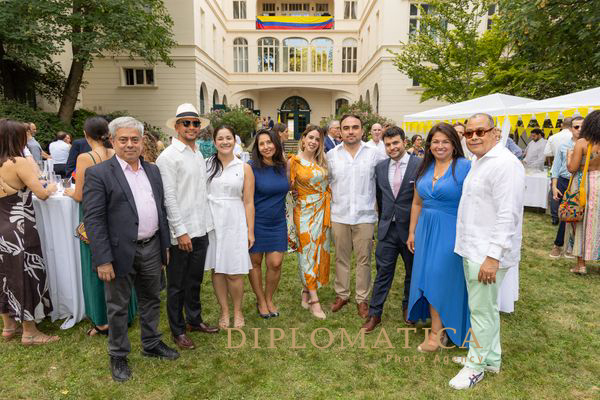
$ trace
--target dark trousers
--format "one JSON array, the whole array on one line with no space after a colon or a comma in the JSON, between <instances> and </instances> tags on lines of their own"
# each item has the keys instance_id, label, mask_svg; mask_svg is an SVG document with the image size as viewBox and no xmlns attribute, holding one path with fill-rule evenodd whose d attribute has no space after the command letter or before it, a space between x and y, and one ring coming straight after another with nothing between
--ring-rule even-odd
<instances>
[{"instance_id":1,"label":"dark trousers","mask_svg":"<svg viewBox=\"0 0 600 400\"><path fill-rule=\"evenodd\" d=\"M565 222L560 221L557 233L554 243L556 246L561 247L564 245L565 231ZM562 177L559 177L557 181L557 187L560 193L564 193L567 188L570 180ZM561 201L563 196L559 195L558 203L562 202Z\"/></svg>"},{"instance_id":2,"label":"dark trousers","mask_svg":"<svg viewBox=\"0 0 600 400\"><path fill-rule=\"evenodd\" d=\"M408 304L413 261L413 255L401 238L396 227L396 222L392 222L385 237L379 240L377 244L375 254L377 271L370 303L369 315L381 317L383 311L383 307L392 285L394 277L398 256L400 255L404 263L405 269L404 290L402 302L403 309L407 308Z\"/></svg>"},{"instance_id":3,"label":"dark trousers","mask_svg":"<svg viewBox=\"0 0 600 400\"><path fill-rule=\"evenodd\" d=\"M143 348L148 350L157 345L161 337L158 328L160 316L160 276L162 265L160 242L157 235L147 245L137 245L134 261L133 270L127 275L118 277L104 285L109 329L109 338L108 343L109 355L120 357L127 356L131 349L128 337L128 308L133 286L137 293L141 332L141 339Z\"/></svg>"},{"instance_id":4,"label":"dark trousers","mask_svg":"<svg viewBox=\"0 0 600 400\"><path fill-rule=\"evenodd\" d=\"M198 325L202 323L201 311L200 294L201 285L203 280L205 259L208 245L208 235L190 239L192 240L193 252L187 252L180 250L178 246L170 246L170 259L167 271L167 312L171 331L174 336L184 334L186 329L185 320L191 325ZM185 307L185 319L182 314Z\"/></svg>"},{"instance_id":5,"label":"dark trousers","mask_svg":"<svg viewBox=\"0 0 600 400\"><path fill-rule=\"evenodd\" d=\"M54 171L55 173L63 178L65 178L66 174L66 164L54 164Z\"/></svg>"}]
</instances>

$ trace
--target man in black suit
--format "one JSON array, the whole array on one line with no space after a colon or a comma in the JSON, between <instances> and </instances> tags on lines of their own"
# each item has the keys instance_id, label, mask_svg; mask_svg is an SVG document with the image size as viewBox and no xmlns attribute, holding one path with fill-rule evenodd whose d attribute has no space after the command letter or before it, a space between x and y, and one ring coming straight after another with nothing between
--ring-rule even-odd
<instances>
[{"instance_id":1,"label":"man in black suit","mask_svg":"<svg viewBox=\"0 0 600 400\"><path fill-rule=\"evenodd\" d=\"M130 347L127 330L129 302L134 285L138 298L143 355L173 360L179 357L179 353L165 345L158 330L160 307L160 279L162 265L168 264L169 229L164 206L164 196L161 176L157 166L144 162L140 157L143 145L143 124L131 117L122 117L114 120L108 125L116 155L112 158L87 170L83 195L84 222L89 239L92 258L92 266L105 283L105 295L109 328L109 350L111 371L114 380L120 382L130 379L131 375L127 360Z\"/></svg>"},{"instance_id":2,"label":"man in black suit","mask_svg":"<svg viewBox=\"0 0 600 400\"><path fill-rule=\"evenodd\" d=\"M65 169L65 175L68 179L75 170L76 165L76 161L79 154L91 151L91 147L90 147L85 138L81 138L74 141L70 149Z\"/></svg>"},{"instance_id":3,"label":"man in black suit","mask_svg":"<svg viewBox=\"0 0 600 400\"><path fill-rule=\"evenodd\" d=\"M337 120L331 120L328 125L327 129L327 133L325 136L325 152L329 151L335 147L340 143L337 138L340 133L340 122Z\"/></svg>"},{"instance_id":4,"label":"man in black suit","mask_svg":"<svg viewBox=\"0 0 600 400\"><path fill-rule=\"evenodd\" d=\"M369 318L362 326L366 333L371 333L381 321L384 303L392 286L398 255L402 257L405 268L404 291L402 303L404 320L408 325L412 324L407 318L407 314L413 259L413 255L409 250L406 244L408 237L411 210L416 176L422 160L417 157L412 157L405 151L404 142L405 134L403 130L395 125L386 130L383 136L386 152L389 158L378 163L375 170L376 180L376 194L378 209L380 213L378 228L378 240L375 253L377 274L375 280L369 310Z\"/></svg>"}]
</instances>

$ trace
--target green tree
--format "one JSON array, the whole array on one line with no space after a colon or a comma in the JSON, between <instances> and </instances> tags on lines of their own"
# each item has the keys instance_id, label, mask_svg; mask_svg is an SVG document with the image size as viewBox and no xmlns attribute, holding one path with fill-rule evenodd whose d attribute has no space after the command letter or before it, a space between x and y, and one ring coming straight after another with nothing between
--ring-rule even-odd
<instances>
[{"instance_id":1,"label":"green tree","mask_svg":"<svg viewBox=\"0 0 600 400\"><path fill-rule=\"evenodd\" d=\"M206 116L210 121L213 128L215 129L222 125L226 125L231 126L244 142L247 140L256 127L256 115L250 110L244 107L238 106L237 105L225 110L215 110L206 115Z\"/></svg>"},{"instance_id":2,"label":"green tree","mask_svg":"<svg viewBox=\"0 0 600 400\"><path fill-rule=\"evenodd\" d=\"M73 57L61 100L58 114L61 120L68 122L72 117L78 94L82 84L85 70L91 68L94 58L110 55L119 55L126 54L131 57L140 57L151 65L161 61L171 66L170 51L175 44L171 30L173 22L162 0L129 0L125 1L103 0L53 0L64 8L57 19L60 31L64 29L63 40L70 42Z\"/></svg>"},{"instance_id":3,"label":"green tree","mask_svg":"<svg viewBox=\"0 0 600 400\"><path fill-rule=\"evenodd\" d=\"M505 37L501 36L481 35L477 32L483 16L487 15L489 2L484 0L429 0L426 5L420 5L420 17L417 28L410 35L409 41L395 54L394 64L401 72L418 81L424 90L421 96L421 102L433 98L451 102L459 102L479 95L476 83L482 74L488 58L497 59L503 50Z\"/></svg>"}]
</instances>

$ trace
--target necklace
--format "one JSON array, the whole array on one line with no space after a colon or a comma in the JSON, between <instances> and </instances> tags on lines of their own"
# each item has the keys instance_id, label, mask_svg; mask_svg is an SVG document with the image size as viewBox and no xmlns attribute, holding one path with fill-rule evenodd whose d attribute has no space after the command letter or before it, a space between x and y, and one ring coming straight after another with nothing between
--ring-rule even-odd
<instances>
[{"instance_id":1,"label":"necklace","mask_svg":"<svg viewBox=\"0 0 600 400\"><path fill-rule=\"evenodd\" d=\"M442 166L443 170L444 171L440 174L438 176L435 172L435 167L434 170L433 182L436 182L443 177L443 176L447 170L447 169L450 164L451 163L448 163Z\"/></svg>"}]
</instances>

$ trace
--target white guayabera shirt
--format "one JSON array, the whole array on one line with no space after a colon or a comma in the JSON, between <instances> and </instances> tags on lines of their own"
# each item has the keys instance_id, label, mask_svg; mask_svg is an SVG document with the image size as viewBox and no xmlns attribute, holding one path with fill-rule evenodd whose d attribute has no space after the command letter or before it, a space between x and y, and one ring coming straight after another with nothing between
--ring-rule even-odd
<instances>
[{"instance_id":1,"label":"white guayabera shirt","mask_svg":"<svg viewBox=\"0 0 600 400\"><path fill-rule=\"evenodd\" d=\"M523 165L501 142L482 157L473 161L470 171L464 182L457 218L455 253L474 262L482 264L487 256L499 260L499 268L510 268L519 264L522 236L523 202L525 186L525 174Z\"/></svg>"},{"instance_id":2,"label":"white guayabera shirt","mask_svg":"<svg viewBox=\"0 0 600 400\"><path fill-rule=\"evenodd\" d=\"M177 245L177 237L187 233L190 238L199 237L204 235L214 228L211 214L207 200L207 176L205 160L197 147L195 151L174 137L172 143L157 157L156 164L160 171L163 183L165 204L170 230L172 245Z\"/></svg>"},{"instance_id":3,"label":"white guayabera shirt","mask_svg":"<svg viewBox=\"0 0 600 400\"><path fill-rule=\"evenodd\" d=\"M342 144L329 151L327 154L329 181L332 192L331 213L332 222L354 225L364 223L375 223L377 219L375 204L375 167L377 163L385 158L376 148L368 146L363 141L354 158L348 153Z\"/></svg>"}]
</instances>

